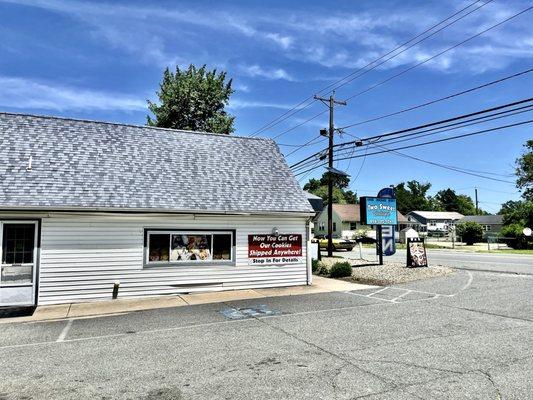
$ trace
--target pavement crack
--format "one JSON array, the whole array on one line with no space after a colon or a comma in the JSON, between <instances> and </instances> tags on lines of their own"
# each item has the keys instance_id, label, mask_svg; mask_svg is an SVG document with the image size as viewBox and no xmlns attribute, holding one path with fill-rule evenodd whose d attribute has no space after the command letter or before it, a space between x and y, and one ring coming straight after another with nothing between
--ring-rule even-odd
<instances>
[{"instance_id":1,"label":"pavement crack","mask_svg":"<svg viewBox=\"0 0 533 400\"><path fill-rule=\"evenodd\" d=\"M273 325L268 323L261 317L251 316L252 318L276 331L280 332L310 347L312 347L320 351L329 355L334 358L344 362L346 365L343 366L343 368L349 365L362 372L374 377L380 381L389 385L393 388L399 387L396 383L373 372L367 370L361 367L348 358L340 355L321 346L305 339L301 338L294 334L278 326Z\"/></svg>"},{"instance_id":2,"label":"pavement crack","mask_svg":"<svg viewBox=\"0 0 533 400\"><path fill-rule=\"evenodd\" d=\"M495 400L501 400L502 398L501 392L497 386L492 376L488 371L478 370L476 371L478 372L485 376L487 379L491 384L496 394Z\"/></svg>"},{"instance_id":3,"label":"pavement crack","mask_svg":"<svg viewBox=\"0 0 533 400\"><path fill-rule=\"evenodd\" d=\"M498 313L491 312L474 309L470 308L455 306L444 304L438 304L439 306L444 307L462 310L481 314L500 317L503 318L515 320L525 322L533 322L533 320L525 318L506 315Z\"/></svg>"},{"instance_id":4,"label":"pavement crack","mask_svg":"<svg viewBox=\"0 0 533 400\"><path fill-rule=\"evenodd\" d=\"M379 363L394 364L402 366L408 366L423 369L429 371L433 371L444 372L461 375L465 372L449 369L429 366L395 360L371 359L356 359L354 360L365 362L372 362Z\"/></svg>"}]
</instances>

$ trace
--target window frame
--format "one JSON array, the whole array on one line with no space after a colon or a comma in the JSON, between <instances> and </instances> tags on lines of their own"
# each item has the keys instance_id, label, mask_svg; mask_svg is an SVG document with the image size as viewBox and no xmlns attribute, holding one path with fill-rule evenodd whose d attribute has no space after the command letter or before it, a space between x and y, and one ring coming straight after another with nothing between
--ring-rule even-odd
<instances>
[{"instance_id":1,"label":"window frame","mask_svg":"<svg viewBox=\"0 0 533 400\"><path fill-rule=\"evenodd\" d=\"M29 287L38 286L37 280L39 263L40 235L40 220L32 219L4 219L3 217L0 221L0 268L4 266L32 266L32 281L23 283L18 282L8 283L3 282L0 276L0 287ZM7 224L23 224L34 225L35 229L34 246L32 257L32 263L2 263L3 256L4 226Z\"/></svg>"},{"instance_id":2,"label":"window frame","mask_svg":"<svg viewBox=\"0 0 533 400\"><path fill-rule=\"evenodd\" d=\"M143 268L166 268L198 266L236 266L236 233L235 229L184 229L154 228L146 228L145 226L144 231L143 258ZM231 235L231 241L230 260L212 260L178 261L170 261L172 241L170 239L169 256L169 261L149 261L149 238L151 234L166 234L171 235L175 234L188 235L211 235L211 249L213 246L213 235L220 234L227 234Z\"/></svg>"}]
</instances>

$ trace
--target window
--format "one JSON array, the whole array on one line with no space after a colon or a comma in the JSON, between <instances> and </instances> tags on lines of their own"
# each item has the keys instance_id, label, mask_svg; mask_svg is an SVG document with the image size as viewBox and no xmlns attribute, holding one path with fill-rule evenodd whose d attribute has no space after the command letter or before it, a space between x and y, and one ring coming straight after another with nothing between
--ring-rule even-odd
<instances>
[{"instance_id":1,"label":"window","mask_svg":"<svg viewBox=\"0 0 533 400\"><path fill-rule=\"evenodd\" d=\"M429 222L429 226L436 226L436 221L434 220L430 220Z\"/></svg>"},{"instance_id":2,"label":"window","mask_svg":"<svg viewBox=\"0 0 533 400\"><path fill-rule=\"evenodd\" d=\"M356 230L356 222L350 222L350 230Z\"/></svg>"},{"instance_id":3,"label":"window","mask_svg":"<svg viewBox=\"0 0 533 400\"><path fill-rule=\"evenodd\" d=\"M207 262L231 262L233 259L233 232L175 231L163 231L151 230L147 231L146 264L191 264Z\"/></svg>"},{"instance_id":4,"label":"window","mask_svg":"<svg viewBox=\"0 0 533 400\"><path fill-rule=\"evenodd\" d=\"M336 226L336 222L333 222L333 231L336 231L337 230Z\"/></svg>"},{"instance_id":5,"label":"window","mask_svg":"<svg viewBox=\"0 0 533 400\"><path fill-rule=\"evenodd\" d=\"M325 222L321 221L320 223L319 221L319 229L320 231L324 231L325 229Z\"/></svg>"},{"instance_id":6,"label":"window","mask_svg":"<svg viewBox=\"0 0 533 400\"><path fill-rule=\"evenodd\" d=\"M490 231L491 229L491 225L484 225L483 227L484 231Z\"/></svg>"},{"instance_id":7,"label":"window","mask_svg":"<svg viewBox=\"0 0 533 400\"><path fill-rule=\"evenodd\" d=\"M34 245L35 237L35 224L4 224L3 234L2 255L2 264L29 264L33 262Z\"/></svg>"}]
</instances>

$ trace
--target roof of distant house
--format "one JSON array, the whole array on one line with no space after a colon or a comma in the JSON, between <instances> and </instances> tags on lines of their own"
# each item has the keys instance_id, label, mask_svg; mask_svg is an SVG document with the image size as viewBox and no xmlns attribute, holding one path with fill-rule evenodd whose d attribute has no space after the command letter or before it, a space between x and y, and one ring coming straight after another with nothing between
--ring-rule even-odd
<instances>
[{"instance_id":1,"label":"roof of distant house","mask_svg":"<svg viewBox=\"0 0 533 400\"><path fill-rule=\"evenodd\" d=\"M339 217L343 222L360 222L360 204L333 204L333 210ZM398 223L407 223L409 222L407 218L399 212L397 212Z\"/></svg>"},{"instance_id":2,"label":"roof of distant house","mask_svg":"<svg viewBox=\"0 0 533 400\"><path fill-rule=\"evenodd\" d=\"M420 216L425 219L440 220L459 220L465 216L457 212L437 211L411 211L406 215Z\"/></svg>"},{"instance_id":3,"label":"roof of distant house","mask_svg":"<svg viewBox=\"0 0 533 400\"><path fill-rule=\"evenodd\" d=\"M466 216L460 220L462 221L460 222L465 222L470 221L486 225L499 225L503 224L503 216L501 215L469 215L471 216Z\"/></svg>"},{"instance_id":4,"label":"roof of distant house","mask_svg":"<svg viewBox=\"0 0 533 400\"><path fill-rule=\"evenodd\" d=\"M313 209L273 140L122 124L8 113L0 113L0 208L6 209L73 210L77 209L170 212L245 213L312 213Z\"/></svg>"}]
</instances>

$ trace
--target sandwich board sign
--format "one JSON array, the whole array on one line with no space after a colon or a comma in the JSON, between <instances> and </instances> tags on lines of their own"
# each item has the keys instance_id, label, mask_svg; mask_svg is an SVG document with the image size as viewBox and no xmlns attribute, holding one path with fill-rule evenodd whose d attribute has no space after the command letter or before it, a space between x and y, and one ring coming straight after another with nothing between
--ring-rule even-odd
<instances>
[{"instance_id":1,"label":"sandwich board sign","mask_svg":"<svg viewBox=\"0 0 533 400\"><path fill-rule=\"evenodd\" d=\"M428 267L427 256L425 246L423 238L407 238L407 267Z\"/></svg>"}]
</instances>

